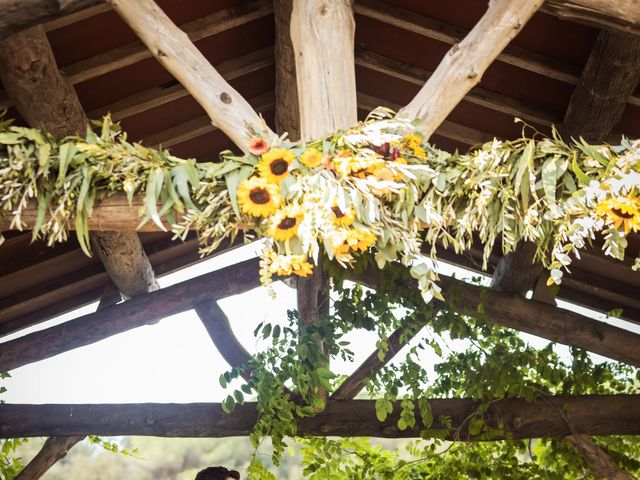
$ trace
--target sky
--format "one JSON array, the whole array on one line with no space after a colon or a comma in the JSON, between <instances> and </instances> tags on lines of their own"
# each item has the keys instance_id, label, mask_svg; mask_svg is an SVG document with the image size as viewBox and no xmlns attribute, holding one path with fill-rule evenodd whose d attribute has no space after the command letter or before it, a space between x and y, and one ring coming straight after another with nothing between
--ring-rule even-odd
<instances>
[{"instance_id":1,"label":"sky","mask_svg":"<svg viewBox=\"0 0 640 480\"><path fill-rule=\"evenodd\" d=\"M229 393L219 386L218 377L229 368L216 349L195 312L187 311L164 319L153 325L144 326L12 371L11 376L2 383L8 389L0 398L8 403L127 403L150 402L185 403L192 402L219 402ZM273 299L262 286L248 292L221 300L219 304L228 316L235 334L250 353L266 346L257 342L253 335L254 328L262 321L282 324L286 319L286 310L295 307L295 291L279 281L273 285L277 296ZM256 255L256 244L251 244L158 279L162 288L221 268ZM339 374L350 374L375 348L376 334L364 331L353 331L346 339L351 341L355 359L351 364L338 360L332 362L332 370ZM97 302L36 326L2 338L3 342L95 311ZM478 275L440 262L438 270L447 275L455 274L460 279ZM562 307L574 309L583 314L605 321L604 315L562 302ZM640 334L640 326L614 319L605 320ZM541 347L549 342L531 335L521 334L528 342ZM438 359L427 351L421 359L428 368ZM454 349L466 347L464 340L446 343ZM563 355L567 355L568 348L559 345L557 350ZM402 359L402 350L396 357L396 362ZM599 361L604 358L594 355Z\"/></svg>"}]
</instances>

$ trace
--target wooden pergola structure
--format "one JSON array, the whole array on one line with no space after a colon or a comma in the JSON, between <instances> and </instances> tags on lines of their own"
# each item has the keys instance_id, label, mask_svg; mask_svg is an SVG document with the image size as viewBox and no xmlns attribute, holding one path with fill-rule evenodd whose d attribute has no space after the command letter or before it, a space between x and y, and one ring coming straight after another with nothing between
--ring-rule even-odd
<instances>
[{"instance_id":1,"label":"wooden pergola structure","mask_svg":"<svg viewBox=\"0 0 640 480\"><path fill-rule=\"evenodd\" d=\"M175 1L131 0L0 1L0 76L4 89L0 101L12 117L60 136L84 132L89 121L110 112L132 139L167 148L179 156L211 160L225 147L247 148L246 126L257 123L261 113L278 133L288 132L291 138L311 139L354 124L361 115L382 104L425 121L428 137L441 148L462 150L495 137L512 138L521 132L512 117L519 117L545 134L556 123L564 136L582 136L590 142L618 141L621 134L640 138L640 3L633 0L507 0L441 2L409 0L325 0ZM257 260L246 261L159 291L155 277L198 262L196 237L178 243L151 223L138 232L138 206L116 196L99 204L90 220L95 258L86 258L74 240L51 247L31 240L29 232L5 232L7 240L0 248L0 335L7 335L99 299L97 312L0 344L0 371L8 371L158 320L194 308L223 356L233 366L245 362L249 355L237 341L217 301L259 286ZM220 437L248 434L256 420L255 405L246 404L227 416L218 404L152 405L0 405L0 437L50 436L44 449L18 478L36 478L86 434ZM456 312L472 312L483 302L489 321L640 367L640 335L557 307L526 244L504 258L497 251L489 263L494 282L490 291L453 279L443 279L443 291L456 293ZM514 438L570 437L593 469L615 467L586 435L640 434L640 396L557 397L546 401L500 400L494 406ZM622 307L624 320L640 323L640 273L594 249L575 262L556 297L603 312ZM400 437L417 436L419 428L400 431L394 414L384 422L376 421L373 401L354 400L366 378L384 366L392 354L380 359L375 351L331 397L325 412L299 422L299 433L320 435ZM314 323L324 279L320 273L298 282L298 306L304 322ZM466 399L432 400L434 419L446 414L459 426L478 405ZM446 260L478 270L481 246L462 255L447 253ZM389 352L398 351L406 337L399 331L391 335ZM353 280L376 287L376 273L364 273ZM630 259L640 250L640 237L629 236ZM463 428L457 439L473 440ZM9 221L0 217L0 229L7 229ZM556 412L565 408L570 424ZM530 288L535 292L531 301L523 296Z\"/></svg>"}]
</instances>

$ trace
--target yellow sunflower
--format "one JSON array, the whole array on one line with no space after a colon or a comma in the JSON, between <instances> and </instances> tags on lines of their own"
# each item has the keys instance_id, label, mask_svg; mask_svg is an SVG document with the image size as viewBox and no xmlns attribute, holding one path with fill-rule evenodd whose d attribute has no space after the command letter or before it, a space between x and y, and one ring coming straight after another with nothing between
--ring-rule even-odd
<instances>
[{"instance_id":1,"label":"yellow sunflower","mask_svg":"<svg viewBox=\"0 0 640 480\"><path fill-rule=\"evenodd\" d=\"M296 155L291 151L286 149L272 149L262 155L260 162L258 162L257 167L261 177L272 183L278 183L280 182L289 175L289 167Z\"/></svg>"},{"instance_id":2,"label":"yellow sunflower","mask_svg":"<svg viewBox=\"0 0 640 480\"><path fill-rule=\"evenodd\" d=\"M374 245L377 239L376 235L366 230L365 229L340 229L336 231L331 235L330 240L332 244L334 256L339 261L349 263L353 258L351 252L364 252L370 247Z\"/></svg>"},{"instance_id":3,"label":"yellow sunflower","mask_svg":"<svg viewBox=\"0 0 640 480\"><path fill-rule=\"evenodd\" d=\"M308 148L301 156L300 161L306 166L312 168L319 166L323 160L323 154L318 150L314 148Z\"/></svg>"},{"instance_id":4,"label":"yellow sunflower","mask_svg":"<svg viewBox=\"0 0 640 480\"><path fill-rule=\"evenodd\" d=\"M348 227L353 223L355 219L355 215L354 210L350 208L344 213L337 205L332 207L331 208L332 212L334 213L335 217L333 221L336 225L344 227Z\"/></svg>"},{"instance_id":5,"label":"yellow sunflower","mask_svg":"<svg viewBox=\"0 0 640 480\"><path fill-rule=\"evenodd\" d=\"M598 216L606 216L607 220L613 223L616 229L623 228L626 235L632 230L635 232L640 231L640 198L629 196L625 197L610 198L603 201L597 206L596 212Z\"/></svg>"},{"instance_id":6,"label":"yellow sunflower","mask_svg":"<svg viewBox=\"0 0 640 480\"><path fill-rule=\"evenodd\" d=\"M254 177L243 180L237 190L237 198L239 206L243 212L257 217L265 217L273 214L281 203L281 198L278 186L268 182L265 178Z\"/></svg>"},{"instance_id":7,"label":"yellow sunflower","mask_svg":"<svg viewBox=\"0 0 640 480\"><path fill-rule=\"evenodd\" d=\"M294 274L303 277L309 276L312 272L313 266L308 262L308 258L304 255L280 255L273 253L269 257L270 262L269 271L273 274L283 276L288 276Z\"/></svg>"},{"instance_id":8,"label":"yellow sunflower","mask_svg":"<svg viewBox=\"0 0 640 480\"><path fill-rule=\"evenodd\" d=\"M285 241L295 236L299 225L303 218L303 212L297 207L289 206L278 211L274 217L269 231L269 235L276 240L281 241Z\"/></svg>"}]
</instances>

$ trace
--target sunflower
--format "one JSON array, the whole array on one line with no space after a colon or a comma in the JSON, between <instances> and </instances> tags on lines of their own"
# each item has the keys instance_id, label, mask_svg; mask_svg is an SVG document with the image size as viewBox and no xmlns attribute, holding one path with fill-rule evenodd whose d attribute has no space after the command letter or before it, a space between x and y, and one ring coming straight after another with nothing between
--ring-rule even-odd
<instances>
[{"instance_id":1,"label":"sunflower","mask_svg":"<svg viewBox=\"0 0 640 480\"><path fill-rule=\"evenodd\" d=\"M377 239L376 235L366 230L360 229L340 229L332 233L329 238L332 244L334 256L339 261L347 263L353 260L352 252L364 252L370 247L374 245Z\"/></svg>"},{"instance_id":2,"label":"sunflower","mask_svg":"<svg viewBox=\"0 0 640 480\"><path fill-rule=\"evenodd\" d=\"M322 162L323 158L323 154L318 150L314 148L308 148L301 156L300 161L306 166L312 168L319 166Z\"/></svg>"},{"instance_id":3,"label":"sunflower","mask_svg":"<svg viewBox=\"0 0 640 480\"><path fill-rule=\"evenodd\" d=\"M280 255L273 253L269 255L270 264L269 269L270 273L282 276L288 276L294 274L303 277L309 276L312 272L312 265L308 262L308 258L304 255Z\"/></svg>"},{"instance_id":4,"label":"sunflower","mask_svg":"<svg viewBox=\"0 0 640 480\"><path fill-rule=\"evenodd\" d=\"M640 198L629 196L625 197L610 198L603 201L596 207L596 214L601 217L606 216L607 220L613 223L616 229L623 228L626 235L632 230L635 232L640 231Z\"/></svg>"},{"instance_id":5,"label":"sunflower","mask_svg":"<svg viewBox=\"0 0 640 480\"><path fill-rule=\"evenodd\" d=\"M273 214L281 203L281 198L278 186L267 181L265 178L253 177L252 178L243 180L238 188L237 193L238 204L243 212L258 217L265 217Z\"/></svg>"},{"instance_id":6,"label":"sunflower","mask_svg":"<svg viewBox=\"0 0 640 480\"><path fill-rule=\"evenodd\" d=\"M269 230L269 235L276 240L281 241L285 241L295 236L299 225L303 218L303 213L298 207L288 206L277 212L272 221L271 227Z\"/></svg>"},{"instance_id":7,"label":"sunflower","mask_svg":"<svg viewBox=\"0 0 640 480\"><path fill-rule=\"evenodd\" d=\"M260 137L252 137L249 142L249 145L248 149L250 153L257 156L260 156L269 150L269 146L266 140Z\"/></svg>"},{"instance_id":8,"label":"sunflower","mask_svg":"<svg viewBox=\"0 0 640 480\"><path fill-rule=\"evenodd\" d=\"M353 209L349 208L345 213L336 205L330 208L335 216L333 223L339 226L346 227L350 226L355 220L355 215Z\"/></svg>"},{"instance_id":9,"label":"sunflower","mask_svg":"<svg viewBox=\"0 0 640 480\"><path fill-rule=\"evenodd\" d=\"M256 165L261 177L272 183L278 183L280 182L289 175L289 167L296 155L291 151L286 149L272 149L262 155L260 162Z\"/></svg>"}]
</instances>

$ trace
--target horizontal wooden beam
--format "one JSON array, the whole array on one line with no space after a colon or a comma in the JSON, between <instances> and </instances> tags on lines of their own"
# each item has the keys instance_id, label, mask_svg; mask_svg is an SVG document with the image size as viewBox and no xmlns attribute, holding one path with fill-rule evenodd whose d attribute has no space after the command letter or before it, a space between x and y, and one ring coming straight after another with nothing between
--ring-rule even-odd
<instances>
[{"instance_id":1,"label":"horizontal wooden beam","mask_svg":"<svg viewBox=\"0 0 640 480\"><path fill-rule=\"evenodd\" d=\"M91 344L114 335L154 322L171 315L191 309L195 305L208 300L217 300L228 296L242 293L260 285L258 259L251 259L231 266L221 269L151 293L141 295L130 300L49 328L17 338L0 344L0 371L6 372L24 365L46 359L72 349Z\"/></svg>"},{"instance_id":2,"label":"horizontal wooden beam","mask_svg":"<svg viewBox=\"0 0 640 480\"><path fill-rule=\"evenodd\" d=\"M264 0L250 0L239 6L219 11L179 26L193 43L227 30L241 26L272 14L273 10L271 2ZM153 57L152 53L140 40L133 43L107 51L65 67L64 72L72 84L83 82Z\"/></svg>"},{"instance_id":3,"label":"horizontal wooden beam","mask_svg":"<svg viewBox=\"0 0 640 480\"><path fill-rule=\"evenodd\" d=\"M528 122L544 125L560 122L561 116L556 113L514 98L476 86L465 96L464 101L512 116L520 118ZM422 87L427 79L432 75L432 71L413 66L399 61L361 48L356 48L356 64L367 69L372 70L390 77Z\"/></svg>"},{"instance_id":4,"label":"horizontal wooden beam","mask_svg":"<svg viewBox=\"0 0 640 480\"><path fill-rule=\"evenodd\" d=\"M169 87L155 87L138 93L88 112L88 117L92 119L98 119L109 113L114 121L118 121L174 101L189 95L188 91L180 83ZM273 48L268 47L217 65L216 69L226 81L231 81L270 66L274 64Z\"/></svg>"},{"instance_id":5,"label":"horizontal wooden beam","mask_svg":"<svg viewBox=\"0 0 640 480\"><path fill-rule=\"evenodd\" d=\"M540 302L526 299L518 295L502 293L483 287L475 286L454 278L442 276L439 283L447 303L443 308L449 308L458 313L475 317L480 316L491 323L531 334L566 345L578 347L640 368L640 335L576 313ZM371 269L359 274L349 273L349 278L373 288L379 283L380 271ZM416 281L408 276L404 280L407 289L417 289ZM482 315L477 311L480 305L484 306Z\"/></svg>"},{"instance_id":6,"label":"horizontal wooden beam","mask_svg":"<svg viewBox=\"0 0 640 480\"><path fill-rule=\"evenodd\" d=\"M554 15L562 19L586 24L597 28L635 35L640 35L640 3L636 0L547 0L543 6L542 11Z\"/></svg>"},{"instance_id":7,"label":"horizontal wooden beam","mask_svg":"<svg viewBox=\"0 0 640 480\"><path fill-rule=\"evenodd\" d=\"M249 435L258 418L255 403L248 403L237 407L232 414L224 414L220 404L210 403L190 404L148 404L40 405L0 404L0 416L2 423L0 438L94 434L107 436L140 435L170 437L221 437ZM640 435L640 395L593 396L547 397L531 402L516 398L493 401L487 413L487 423L495 427L501 421L509 438L516 439L561 437L576 432L595 435ZM420 421L415 428L400 430L397 426L400 408L398 403L384 422L377 421L374 400L329 401L325 411L315 416L298 420L298 434L322 436L363 436L397 438L419 437ZM442 428L439 418L450 417L453 428L447 439L464 441L478 439L469 435L467 429L469 421L479 407L479 402L467 399L432 399L430 403L434 420L433 428Z\"/></svg>"}]
</instances>

